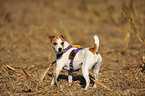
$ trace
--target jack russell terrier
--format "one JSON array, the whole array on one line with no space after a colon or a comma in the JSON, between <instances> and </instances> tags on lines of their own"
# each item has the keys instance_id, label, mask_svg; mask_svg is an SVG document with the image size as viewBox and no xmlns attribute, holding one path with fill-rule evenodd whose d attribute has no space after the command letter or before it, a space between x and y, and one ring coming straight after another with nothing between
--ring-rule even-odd
<instances>
[{"instance_id":1,"label":"jack russell terrier","mask_svg":"<svg viewBox=\"0 0 145 96\"><path fill-rule=\"evenodd\" d=\"M66 41L66 37L63 35L59 36L49 36L49 37L50 42L51 40L52 46L56 54L57 58L56 63L56 67L53 78L51 84L52 85L56 84L57 86L57 79L61 70L63 69L68 70L68 81L70 86L72 82L72 76L73 71L77 71L82 68L82 72L84 79L85 77L86 84L85 89L87 90L89 86L90 81L89 76L89 70L92 68L95 78L95 80L99 81L98 80L98 75L102 60L102 58L100 54L99 53L99 39L97 35L94 36L94 47L92 48L80 48L80 46L76 45L71 45ZM97 87L95 82L93 87L95 88Z\"/></svg>"}]
</instances>

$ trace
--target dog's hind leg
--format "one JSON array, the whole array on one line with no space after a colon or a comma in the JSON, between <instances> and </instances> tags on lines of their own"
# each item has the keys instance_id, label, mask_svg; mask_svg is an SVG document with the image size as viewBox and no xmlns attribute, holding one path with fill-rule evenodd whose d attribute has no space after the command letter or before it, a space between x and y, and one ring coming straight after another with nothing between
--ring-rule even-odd
<instances>
[{"instance_id":1,"label":"dog's hind leg","mask_svg":"<svg viewBox=\"0 0 145 96\"><path fill-rule=\"evenodd\" d=\"M87 90L89 86L90 81L89 76L89 70L84 68L82 68L82 72L84 79L85 77L86 83L85 90Z\"/></svg>"},{"instance_id":2,"label":"dog's hind leg","mask_svg":"<svg viewBox=\"0 0 145 96\"><path fill-rule=\"evenodd\" d=\"M90 61L88 60L92 58L87 58L87 56L84 60L82 67L82 72L83 76L85 79L86 83L85 90L87 90L89 86L90 81L89 76L89 69L90 71L89 65L91 62L90 63L91 59Z\"/></svg>"},{"instance_id":3,"label":"dog's hind leg","mask_svg":"<svg viewBox=\"0 0 145 96\"><path fill-rule=\"evenodd\" d=\"M95 75L95 80L98 81L98 75L102 61L100 61L93 67L94 77ZM95 81L93 87L96 88L97 88L96 83L95 85Z\"/></svg>"},{"instance_id":4,"label":"dog's hind leg","mask_svg":"<svg viewBox=\"0 0 145 96\"><path fill-rule=\"evenodd\" d=\"M95 63L96 59L95 61L95 57L94 54L93 54L89 52L88 51L85 55L82 67L82 73L86 81L85 91L86 90L87 90L89 86L90 81L89 76L89 71Z\"/></svg>"}]
</instances>

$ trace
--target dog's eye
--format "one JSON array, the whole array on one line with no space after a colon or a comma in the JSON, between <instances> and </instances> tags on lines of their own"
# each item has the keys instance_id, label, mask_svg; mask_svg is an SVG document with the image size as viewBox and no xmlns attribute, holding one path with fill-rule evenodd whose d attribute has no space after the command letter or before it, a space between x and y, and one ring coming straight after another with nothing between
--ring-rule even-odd
<instances>
[{"instance_id":1,"label":"dog's eye","mask_svg":"<svg viewBox=\"0 0 145 96\"><path fill-rule=\"evenodd\" d=\"M62 42L61 45L64 45L64 42Z\"/></svg>"},{"instance_id":2,"label":"dog's eye","mask_svg":"<svg viewBox=\"0 0 145 96\"><path fill-rule=\"evenodd\" d=\"M55 42L52 44L57 45L57 43Z\"/></svg>"}]
</instances>

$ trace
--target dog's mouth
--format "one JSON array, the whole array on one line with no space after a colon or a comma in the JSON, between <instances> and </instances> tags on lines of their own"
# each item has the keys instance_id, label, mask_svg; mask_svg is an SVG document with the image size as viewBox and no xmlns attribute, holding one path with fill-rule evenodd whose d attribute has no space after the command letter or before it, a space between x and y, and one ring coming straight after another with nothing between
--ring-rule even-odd
<instances>
[{"instance_id":1,"label":"dog's mouth","mask_svg":"<svg viewBox=\"0 0 145 96\"><path fill-rule=\"evenodd\" d=\"M58 52L58 54L62 54L64 52Z\"/></svg>"},{"instance_id":2,"label":"dog's mouth","mask_svg":"<svg viewBox=\"0 0 145 96\"><path fill-rule=\"evenodd\" d=\"M63 50L62 49L58 49L57 54L57 59L62 56L63 52Z\"/></svg>"},{"instance_id":3,"label":"dog's mouth","mask_svg":"<svg viewBox=\"0 0 145 96\"><path fill-rule=\"evenodd\" d=\"M58 48L58 54L62 54L63 53L63 49L62 48Z\"/></svg>"}]
</instances>

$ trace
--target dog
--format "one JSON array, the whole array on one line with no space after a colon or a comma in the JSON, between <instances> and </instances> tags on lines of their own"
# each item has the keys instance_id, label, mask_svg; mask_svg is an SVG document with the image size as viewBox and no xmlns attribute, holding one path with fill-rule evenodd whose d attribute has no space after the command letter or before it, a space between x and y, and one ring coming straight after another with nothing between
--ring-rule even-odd
<instances>
[{"instance_id":1,"label":"dog","mask_svg":"<svg viewBox=\"0 0 145 96\"><path fill-rule=\"evenodd\" d=\"M68 81L70 86L72 83L72 79L73 71L74 71L78 70L82 68L82 74L85 79L86 83L85 88L86 91L88 89L90 81L89 76L89 70L92 68L94 74L95 80L99 81L98 80L98 75L100 67L102 62L102 58L99 52L99 39L97 35L94 35L94 46L92 49L91 47L87 48L80 48L80 46L76 45L71 45L66 41L66 37L63 35L59 36L49 36L49 39L55 52L57 58L56 63L56 67L53 78L51 84L52 85L56 84L57 86L57 79L62 69L64 69L68 70ZM95 88L97 87L95 83L94 83L93 87ZM73 52L77 51L76 52L76 53ZM75 56L72 56L73 55Z\"/></svg>"}]
</instances>

